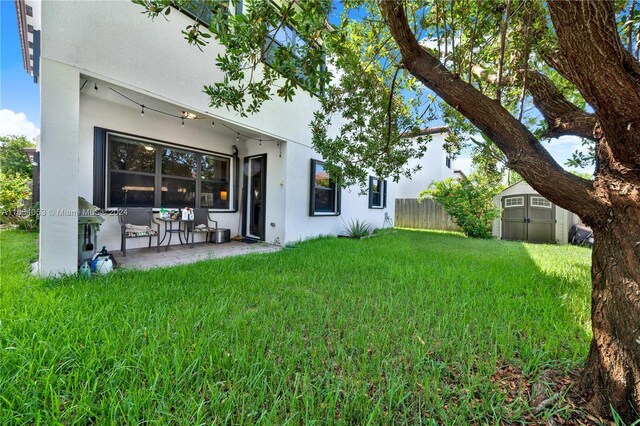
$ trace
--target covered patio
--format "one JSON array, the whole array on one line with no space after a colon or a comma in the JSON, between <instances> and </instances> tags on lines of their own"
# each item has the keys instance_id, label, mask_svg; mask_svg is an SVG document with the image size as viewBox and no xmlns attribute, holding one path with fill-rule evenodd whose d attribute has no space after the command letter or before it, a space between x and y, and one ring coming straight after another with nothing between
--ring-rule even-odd
<instances>
[{"instance_id":1,"label":"covered patio","mask_svg":"<svg viewBox=\"0 0 640 426\"><path fill-rule=\"evenodd\" d=\"M170 246L167 252L163 246L158 254L155 247L147 248L127 249L127 257L123 257L120 251L111 251L116 260L119 268L145 270L160 267L166 267L192 263L203 260L220 258L258 253L266 253L280 251L282 247L261 242L253 243L249 244L241 241L232 241L228 243L216 244L203 242L194 244L193 249L187 245Z\"/></svg>"}]
</instances>

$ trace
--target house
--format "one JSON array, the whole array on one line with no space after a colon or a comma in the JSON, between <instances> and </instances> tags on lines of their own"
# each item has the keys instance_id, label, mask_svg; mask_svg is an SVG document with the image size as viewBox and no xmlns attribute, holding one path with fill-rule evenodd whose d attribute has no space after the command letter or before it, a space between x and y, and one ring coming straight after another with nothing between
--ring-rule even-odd
<instances>
[{"instance_id":1,"label":"house","mask_svg":"<svg viewBox=\"0 0 640 426\"><path fill-rule=\"evenodd\" d=\"M404 178L399 181L396 188L395 195L396 199L417 199L419 194L428 188L432 182L452 177L456 177L456 173L453 168L451 156L445 149L444 145L445 139L449 131L448 127L433 127L422 130L419 135L414 136L429 135L431 139L427 146L426 154L421 158L409 160L408 167L413 168L420 165L421 169L409 178Z\"/></svg>"},{"instance_id":2,"label":"house","mask_svg":"<svg viewBox=\"0 0 640 426\"><path fill-rule=\"evenodd\" d=\"M97 242L114 252L120 249L120 231L116 215L133 207L152 207L157 213L160 208L205 207L213 210L220 227L231 229L231 234L279 244L325 234L340 234L349 218L358 218L380 228L388 217L393 219L393 207L394 187L372 175L369 194L360 195L358 188L340 190L324 171L321 156L312 148L309 124L319 101L314 96L301 92L288 104L279 99L266 103L261 112L246 118L224 109L212 109L202 87L224 79L214 62L222 47L214 41L200 49L188 45L180 32L194 21L188 10L173 12L165 19L150 20L133 2L94 2L80 1L46 2L15 0L25 67L41 88L41 132L39 144L41 217L39 271L42 276L77 272L78 263L78 197L82 197L107 212ZM128 243L129 248L142 247L147 242L139 239Z\"/></svg>"},{"instance_id":3,"label":"house","mask_svg":"<svg viewBox=\"0 0 640 426\"><path fill-rule=\"evenodd\" d=\"M521 181L507 188L492 198L495 206L502 209L502 217L494 220L492 226L492 235L498 239L524 241L538 243L551 243L568 244L569 229L575 224L582 223L577 215L554 204L542 196L525 181Z\"/></svg>"}]
</instances>

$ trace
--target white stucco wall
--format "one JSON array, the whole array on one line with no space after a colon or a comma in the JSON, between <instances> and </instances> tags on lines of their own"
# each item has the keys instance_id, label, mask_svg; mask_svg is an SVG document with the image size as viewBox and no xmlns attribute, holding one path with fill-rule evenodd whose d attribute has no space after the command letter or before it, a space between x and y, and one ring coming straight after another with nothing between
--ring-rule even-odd
<instances>
[{"instance_id":1,"label":"white stucco wall","mask_svg":"<svg viewBox=\"0 0 640 426\"><path fill-rule=\"evenodd\" d=\"M556 223L555 232L556 242L560 244L568 244L568 233L572 225L582 222L577 215L558 206L554 205L556 217ZM493 197L493 203L496 207L501 208L502 198L506 196L523 194L528 195L541 195L526 182L522 181L507 188L503 192ZM502 223L501 218L496 218L492 224L492 236L497 239L502 239Z\"/></svg>"},{"instance_id":2,"label":"white stucco wall","mask_svg":"<svg viewBox=\"0 0 640 426\"><path fill-rule=\"evenodd\" d=\"M288 160L286 166L287 179L285 184L287 196L286 223L286 242L310 238L315 236L331 234L336 235L345 234L345 226L351 219L369 222L373 228L383 228L385 212L393 222L394 214L395 185L388 183L386 209L369 209L368 204L368 194L361 195L359 187L346 188L341 190L341 216L309 216L311 165L311 159L322 160L320 156L311 148L298 144L288 144Z\"/></svg>"},{"instance_id":3,"label":"white stucco wall","mask_svg":"<svg viewBox=\"0 0 640 426\"><path fill-rule=\"evenodd\" d=\"M44 276L73 273L77 271L76 263L78 230L77 218L73 213L79 208L77 199L79 168L78 135L79 99L77 88L79 78L78 71L72 67L44 59L41 62L41 86L40 182L41 186L40 207L44 213L41 217L39 246L40 250L39 273Z\"/></svg>"},{"instance_id":4,"label":"white stucco wall","mask_svg":"<svg viewBox=\"0 0 640 426\"><path fill-rule=\"evenodd\" d=\"M209 97L201 91L204 85L221 81L223 76L215 67L215 58L221 48L213 42L201 51L186 44L180 31L193 21L175 9L166 19L151 20L141 13L141 7L125 0L108 2L64 1L41 2L42 40L42 156L42 208L77 209L77 195L93 202L93 132L96 127L204 150L230 154L232 145L238 145L241 169L245 156L267 154L267 188L265 241L284 243L319 235L342 233L345 221L352 218L366 220L376 227L383 226L385 212L393 219L394 185L388 186L387 209L368 209L368 196L358 194L358 189L342 191L342 215L335 217L308 217L310 158L321 159L311 146L311 132L308 125L319 102L308 94L300 93L290 103L277 99L264 105L260 113L244 118L225 109L212 110L209 106ZM43 219L40 265L45 273L76 272L77 218ZM149 111L141 118L139 107L122 99L109 90L109 86L126 92L138 100L145 99L157 102L176 113L185 110L208 116L245 134L260 134L265 142L243 136L237 143L234 133L220 125L212 128L209 120L188 121L183 128L179 120ZM120 248L119 228L115 217L107 217L96 243L114 251ZM220 227L230 228L232 236L241 232L241 212L216 214ZM127 242L128 248L146 246L146 239L132 239ZM243 181L240 176L239 189L241 194Z\"/></svg>"},{"instance_id":5,"label":"white stucco wall","mask_svg":"<svg viewBox=\"0 0 640 426\"><path fill-rule=\"evenodd\" d=\"M421 170L417 172L410 178L403 178L397 183L396 198L417 198L420 192L426 190L433 181L440 180L455 176L452 164L451 168L447 167L445 162L447 154L443 147L445 133L437 133L430 136L433 138L428 144L427 150L423 158L410 160L408 164L412 168L418 165L421 165Z\"/></svg>"},{"instance_id":6,"label":"white stucco wall","mask_svg":"<svg viewBox=\"0 0 640 426\"><path fill-rule=\"evenodd\" d=\"M305 93L299 93L293 102L284 102L278 98L266 105L261 112L245 118L225 109L212 110L209 106L209 98L202 90L204 86L223 80L223 75L215 66L216 55L223 49L213 41L201 51L197 47L189 46L180 31L193 22L189 17L175 10L165 19L161 17L152 20L142 13L142 8L127 0L105 2L83 1L51 1L42 3L42 56L53 60L71 65L82 73L181 105L194 112L206 112L234 123L266 133L308 144L310 132L307 124L311 121L313 111L318 105L317 100Z\"/></svg>"}]
</instances>

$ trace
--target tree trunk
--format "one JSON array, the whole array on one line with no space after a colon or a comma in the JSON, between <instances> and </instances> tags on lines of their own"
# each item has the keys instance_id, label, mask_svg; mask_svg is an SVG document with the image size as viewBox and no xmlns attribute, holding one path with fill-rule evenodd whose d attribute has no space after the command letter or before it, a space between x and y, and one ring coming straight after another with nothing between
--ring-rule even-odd
<instances>
[{"instance_id":1,"label":"tree trunk","mask_svg":"<svg viewBox=\"0 0 640 426\"><path fill-rule=\"evenodd\" d=\"M600 228L595 227L594 234L595 239L592 260L592 323L593 337L582 377L583 388L591 397L588 409L600 415L610 415L612 406L622 418L631 421L640 418L640 320L640 240L640 209L638 205L612 208L606 224Z\"/></svg>"},{"instance_id":2,"label":"tree trunk","mask_svg":"<svg viewBox=\"0 0 640 426\"><path fill-rule=\"evenodd\" d=\"M583 375L583 384L590 394L590 408L599 415L609 417L611 405L624 420L640 419L640 129L640 69L640 63L630 63L629 55L619 45L612 3L597 0L577 2L567 1L548 2L558 37L568 54L563 59L568 65L582 96L597 106L595 115L580 111L559 95L558 89L550 90L553 83L547 79L538 79L539 91L536 104L554 126L561 125L576 131L579 126L583 135L599 140L597 156L601 167L595 182L580 179L561 168L526 127L501 106L447 70L439 60L419 45L408 23L402 2L378 0L382 16L399 48L405 68L446 102L466 117L496 144L508 159L510 165L537 191L555 204L578 214L595 232L592 268L592 318L593 338Z\"/></svg>"}]
</instances>

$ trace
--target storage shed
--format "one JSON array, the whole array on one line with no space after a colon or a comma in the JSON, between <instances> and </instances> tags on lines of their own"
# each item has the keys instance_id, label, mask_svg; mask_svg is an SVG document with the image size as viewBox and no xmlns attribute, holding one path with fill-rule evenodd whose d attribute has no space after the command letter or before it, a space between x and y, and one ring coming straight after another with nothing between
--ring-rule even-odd
<instances>
[{"instance_id":1,"label":"storage shed","mask_svg":"<svg viewBox=\"0 0 640 426\"><path fill-rule=\"evenodd\" d=\"M523 241L538 243L552 243L567 244L569 229L575 224L581 222L580 218L575 214L552 203L541 195L525 182L521 181L507 188L493 198L494 205L502 209L502 217L493 221L492 232L496 239Z\"/></svg>"}]
</instances>

